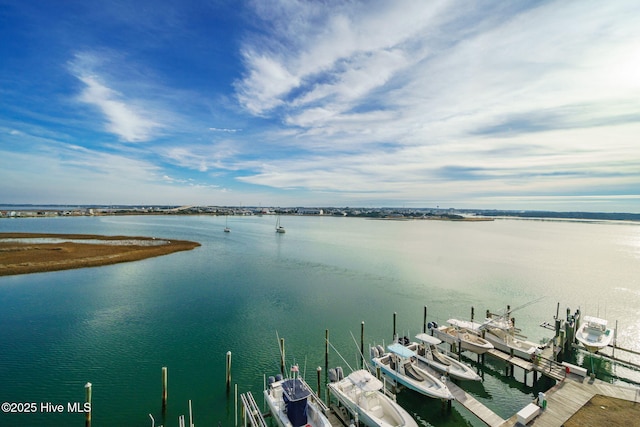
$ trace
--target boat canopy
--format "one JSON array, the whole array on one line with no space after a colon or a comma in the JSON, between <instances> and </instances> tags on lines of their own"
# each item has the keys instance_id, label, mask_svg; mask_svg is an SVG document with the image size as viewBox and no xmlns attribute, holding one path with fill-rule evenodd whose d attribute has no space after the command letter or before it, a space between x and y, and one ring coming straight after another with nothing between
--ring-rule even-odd
<instances>
[{"instance_id":1,"label":"boat canopy","mask_svg":"<svg viewBox=\"0 0 640 427\"><path fill-rule=\"evenodd\" d=\"M419 340L429 344L436 345L440 344L442 341L436 337L434 337L428 334L424 333L416 334L416 338Z\"/></svg>"},{"instance_id":2,"label":"boat canopy","mask_svg":"<svg viewBox=\"0 0 640 427\"><path fill-rule=\"evenodd\" d=\"M299 378L295 378L285 380L282 384L282 389L286 399L290 401L297 401L305 399L311 394L310 390L306 386Z\"/></svg>"},{"instance_id":3,"label":"boat canopy","mask_svg":"<svg viewBox=\"0 0 640 427\"><path fill-rule=\"evenodd\" d=\"M392 344L387 347L389 351L400 356L404 358L408 358L416 356L416 353L404 346L398 343L393 343L395 344Z\"/></svg>"},{"instance_id":4,"label":"boat canopy","mask_svg":"<svg viewBox=\"0 0 640 427\"><path fill-rule=\"evenodd\" d=\"M383 387L383 383L375 377L369 372L365 370L358 370L353 372L347 377L354 385L360 389L365 392L370 392L379 390Z\"/></svg>"}]
</instances>

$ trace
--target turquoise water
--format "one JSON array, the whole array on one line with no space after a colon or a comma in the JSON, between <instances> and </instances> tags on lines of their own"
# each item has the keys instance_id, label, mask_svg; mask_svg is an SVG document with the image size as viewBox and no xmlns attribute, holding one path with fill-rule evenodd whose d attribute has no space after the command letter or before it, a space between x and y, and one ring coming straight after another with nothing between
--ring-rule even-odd
<instances>
[{"instance_id":1,"label":"turquoise water","mask_svg":"<svg viewBox=\"0 0 640 427\"><path fill-rule=\"evenodd\" d=\"M231 233L224 233L225 217L200 216L131 216L0 220L0 231L20 231L144 236L198 241L203 245L195 250L137 262L96 268L0 278L0 401L64 404L84 400L84 383L93 383L93 425L149 426L152 413L157 425L178 426L178 415L188 414L188 400L192 400L195 426L234 425L233 389L228 396L225 385L225 354L233 352L232 379L239 392L252 391L260 405L264 374L273 375L280 369L277 336L284 338L288 363L297 362L314 385L318 365L324 367L324 330L345 361L332 351L329 365L356 366L360 326L365 321L365 344L390 342L393 315L396 311L398 333L413 335L422 328L424 305L428 307L428 320L443 323L450 317L468 318L473 305L478 319L487 308L497 312L508 304L515 308L543 296L543 300L513 312L518 326L535 342L551 335L538 324L552 320L559 301L561 317L568 307L619 322L619 344L640 351L640 228L637 224L506 220L487 222L389 221L325 217L281 217L287 234L274 233L275 217L228 217ZM513 379L503 377L504 365L487 359L483 383L461 385L505 419L511 416L550 384L525 385L518 368ZM482 425L456 403L450 413L442 411L440 403L404 391L397 398L423 425L444 426ZM83 425L84 415L66 413L0 414L1 426L40 426ZM597 360L601 377L614 381L619 376L638 374ZM168 366L169 377L168 406L164 423L161 408L161 367Z\"/></svg>"}]
</instances>

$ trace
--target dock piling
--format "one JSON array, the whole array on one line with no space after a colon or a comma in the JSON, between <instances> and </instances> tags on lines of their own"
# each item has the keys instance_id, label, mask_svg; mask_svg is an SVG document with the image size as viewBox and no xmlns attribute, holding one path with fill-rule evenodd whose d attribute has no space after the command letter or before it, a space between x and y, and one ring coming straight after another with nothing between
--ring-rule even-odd
<instances>
[{"instance_id":1,"label":"dock piling","mask_svg":"<svg viewBox=\"0 0 640 427\"><path fill-rule=\"evenodd\" d=\"M85 401L85 427L91 427L91 416L92 408L91 410L92 392L92 385L89 381L85 385L85 392L86 396Z\"/></svg>"},{"instance_id":2,"label":"dock piling","mask_svg":"<svg viewBox=\"0 0 640 427\"><path fill-rule=\"evenodd\" d=\"M396 328L396 324L397 312L394 312L393 315L393 340L395 341L397 338Z\"/></svg>"},{"instance_id":3,"label":"dock piling","mask_svg":"<svg viewBox=\"0 0 640 427\"><path fill-rule=\"evenodd\" d=\"M422 332L425 333L427 332L427 307L425 304L423 311L423 327Z\"/></svg>"},{"instance_id":4,"label":"dock piling","mask_svg":"<svg viewBox=\"0 0 640 427\"><path fill-rule=\"evenodd\" d=\"M366 362L364 354L364 329L365 323L363 320L361 323L361 327L360 346L360 352L362 359L362 366L364 369Z\"/></svg>"},{"instance_id":5,"label":"dock piling","mask_svg":"<svg viewBox=\"0 0 640 427\"><path fill-rule=\"evenodd\" d=\"M286 373L285 370L285 349L284 338L280 338L280 351L281 359L280 363L281 373L284 377Z\"/></svg>"},{"instance_id":6,"label":"dock piling","mask_svg":"<svg viewBox=\"0 0 640 427\"><path fill-rule=\"evenodd\" d=\"M231 369L232 357L232 353L233 352L229 351L226 354L226 389L228 393L230 389L231 379Z\"/></svg>"},{"instance_id":7,"label":"dock piling","mask_svg":"<svg viewBox=\"0 0 640 427\"><path fill-rule=\"evenodd\" d=\"M167 403L168 389L168 376L167 367L162 367L162 408L163 414L166 410Z\"/></svg>"},{"instance_id":8,"label":"dock piling","mask_svg":"<svg viewBox=\"0 0 640 427\"><path fill-rule=\"evenodd\" d=\"M321 375L322 369L319 365L317 368L317 394L319 399L321 400Z\"/></svg>"},{"instance_id":9,"label":"dock piling","mask_svg":"<svg viewBox=\"0 0 640 427\"><path fill-rule=\"evenodd\" d=\"M329 331L327 328L325 331L325 369L328 370L329 362L328 358L329 350Z\"/></svg>"}]
</instances>

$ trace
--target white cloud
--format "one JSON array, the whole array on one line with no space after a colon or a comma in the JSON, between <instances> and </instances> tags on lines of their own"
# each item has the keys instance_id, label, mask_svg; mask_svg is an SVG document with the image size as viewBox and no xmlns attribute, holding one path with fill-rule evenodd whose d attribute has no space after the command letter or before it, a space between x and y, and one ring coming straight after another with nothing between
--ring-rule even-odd
<instances>
[{"instance_id":1,"label":"white cloud","mask_svg":"<svg viewBox=\"0 0 640 427\"><path fill-rule=\"evenodd\" d=\"M634 142L638 133L640 85L640 29L635 19L640 9L635 3L564 2L537 4L490 4L428 3L414 7L396 2L373 6L352 3L327 9L304 3L284 2L270 14L260 10L272 33L249 41L244 51L262 51L261 63L245 55L248 74L237 86L250 88L255 97L245 107L252 113L280 119L287 127L271 143L290 148L290 157L251 164L257 169L255 175L244 176L243 181L280 188L360 194L380 191L380 197L405 200L433 195L437 198L478 199L481 194L507 195L576 194L631 191L633 182L640 186L640 150ZM269 73L260 73L262 62L278 70L276 79Z\"/></svg>"},{"instance_id":2,"label":"white cloud","mask_svg":"<svg viewBox=\"0 0 640 427\"><path fill-rule=\"evenodd\" d=\"M107 121L106 130L115 134L124 141L129 142L144 142L158 136L163 126L158 122L147 117L143 109L132 104L128 104L123 100L121 95L105 86L92 76L81 76L77 77L86 85L79 98L83 102L96 106L104 115Z\"/></svg>"}]
</instances>

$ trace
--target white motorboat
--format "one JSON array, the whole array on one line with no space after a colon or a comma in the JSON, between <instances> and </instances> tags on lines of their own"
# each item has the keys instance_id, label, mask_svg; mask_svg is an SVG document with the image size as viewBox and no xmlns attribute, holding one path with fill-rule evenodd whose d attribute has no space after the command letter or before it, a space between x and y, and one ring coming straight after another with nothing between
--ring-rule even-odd
<instances>
[{"instance_id":1,"label":"white motorboat","mask_svg":"<svg viewBox=\"0 0 640 427\"><path fill-rule=\"evenodd\" d=\"M325 413L326 407L303 379L295 375L298 371L296 366L293 367L294 377L285 379L280 375L276 377L269 377L268 384L264 392L265 399L274 418L280 427L300 427L304 426L323 427L332 427Z\"/></svg>"},{"instance_id":2,"label":"white motorboat","mask_svg":"<svg viewBox=\"0 0 640 427\"><path fill-rule=\"evenodd\" d=\"M506 316L498 316L489 318L479 327L478 334L484 329L484 338L491 343L497 349L510 354L513 352L513 355L526 360L531 360L535 355L538 349L545 347L527 340L526 337L519 334L520 330L515 327L512 320Z\"/></svg>"},{"instance_id":3,"label":"white motorboat","mask_svg":"<svg viewBox=\"0 0 640 427\"><path fill-rule=\"evenodd\" d=\"M382 373L397 382L417 392L429 397L450 400L455 399L445 384L433 375L418 366L417 353L398 343L394 343L387 347L389 351L386 354L381 347L374 347L371 349L372 355L372 362L375 366L380 368Z\"/></svg>"},{"instance_id":4,"label":"white motorboat","mask_svg":"<svg viewBox=\"0 0 640 427\"><path fill-rule=\"evenodd\" d=\"M411 343L406 347L416 352L418 359L418 367L428 366L436 370L453 378L463 380L480 381L481 377L477 373L472 367L453 358L441 352L437 346L442 342L440 339L424 333L422 333L415 336L421 342L417 343Z\"/></svg>"},{"instance_id":5,"label":"white motorboat","mask_svg":"<svg viewBox=\"0 0 640 427\"><path fill-rule=\"evenodd\" d=\"M590 352L594 353L608 346L611 342L613 338L613 329L607 328L607 320L591 316L584 316L584 318L576 332L576 339Z\"/></svg>"},{"instance_id":6,"label":"white motorboat","mask_svg":"<svg viewBox=\"0 0 640 427\"><path fill-rule=\"evenodd\" d=\"M483 354L494 348L493 344L483 338L478 334L477 330L481 325L477 323L473 322L460 321L456 319L448 319L449 325L437 326L431 328L433 335L441 340L450 344L455 344L460 343L462 349L479 354Z\"/></svg>"},{"instance_id":7,"label":"white motorboat","mask_svg":"<svg viewBox=\"0 0 640 427\"><path fill-rule=\"evenodd\" d=\"M330 391L338 401L352 412L357 413L360 421L370 427L417 427L417 423L408 412L383 392L383 383L366 370L356 370L346 377L342 378L341 367L335 370L331 369L330 374L332 381L327 385Z\"/></svg>"}]
</instances>

